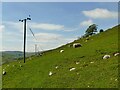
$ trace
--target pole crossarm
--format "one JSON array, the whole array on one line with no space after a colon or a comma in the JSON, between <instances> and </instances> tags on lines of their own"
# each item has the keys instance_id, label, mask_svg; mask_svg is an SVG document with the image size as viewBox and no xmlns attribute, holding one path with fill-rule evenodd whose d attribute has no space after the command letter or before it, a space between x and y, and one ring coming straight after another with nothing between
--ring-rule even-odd
<instances>
[{"instance_id":1,"label":"pole crossarm","mask_svg":"<svg viewBox=\"0 0 120 90\"><path fill-rule=\"evenodd\" d=\"M28 15L30 16L25 19L20 19L19 21L24 23L24 62L25 64L25 59L26 55L25 51L26 49L26 26L27 20L31 20L30 15Z\"/></svg>"}]
</instances>

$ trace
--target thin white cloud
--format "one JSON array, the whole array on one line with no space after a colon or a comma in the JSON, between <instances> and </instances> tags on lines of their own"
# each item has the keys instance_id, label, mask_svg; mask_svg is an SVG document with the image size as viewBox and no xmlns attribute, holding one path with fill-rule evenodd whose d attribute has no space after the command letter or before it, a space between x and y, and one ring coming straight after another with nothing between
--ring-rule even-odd
<instances>
[{"instance_id":1,"label":"thin white cloud","mask_svg":"<svg viewBox=\"0 0 120 90\"><path fill-rule=\"evenodd\" d=\"M80 25L83 26L89 26L93 24L93 22L90 18L89 20L81 22Z\"/></svg>"},{"instance_id":2,"label":"thin white cloud","mask_svg":"<svg viewBox=\"0 0 120 90\"><path fill-rule=\"evenodd\" d=\"M30 24L31 28L32 28L46 30L63 30L64 29L64 25L51 24L47 23L32 23Z\"/></svg>"},{"instance_id":3,"label":"thin white cloud","mask_svg":"<svg viewBox=\"0 0 120 90\"><path fill-rule=\"evenodd\" d=\"M113 18L117 18L118 17L118 13L114 11L110 11L107 9L99 8L95 8L97 9L86 11L82 11L82 13L86 16L91 18L98 19L98 18L101 19L106 19L109 18L107 19Z\"/></svg>"},{"instance_id":4,"label":"thin white cloud","mask_svg":"<svg viewBox=\"0 0 120 90\"><path fill-rule=\"evenodd\" d=\"M12 30L12 31L16 30L20 32L23 32L23 23L21 22L16 22L8 21L4 21L3 24L5 25L6 29L4 30Z\"/></svg>"},{"instance_id":5,"label":"thin white cloud","mask_svg":"<svg viewBox=\"0 0 120 90\"><path fill-rule=\"evenodd\" d=\"M56 48L62 45L64 45L70 42L71 42L77 38L71 37L66 37L60 34L52 33L38 33L36 34L35 35L35 36L37 40L33 39L33 43L34 41L37 45L38 47L39 45L39 50L48 50ZM28 45L28 48L30 44L32 47L27 49L29 51L35 50L34 49L34 44L33 46L30 42Z\"/></svg>"},{"instance_id":6,"label":"thin white cloud","mask_svg":"<svg viewBox=\"0 0 120 90\"><path fill-rule=\"evenodd\" d=\"M0 25L0 32L2 32L5 28L5 26L4 25Z\"/></svg>"},{"instance_id":7,"label":"thin white cloud","mask_svg":"<svg viewBox=\"0 0 120 90\"><path fill-rule=\"evenodd\" d=\"M60 34L46 33L39 33L35 34L36 37L38 42L51 42L57 39L58 38L62 37L61 36Z\"/></svg>"}]
</instances>

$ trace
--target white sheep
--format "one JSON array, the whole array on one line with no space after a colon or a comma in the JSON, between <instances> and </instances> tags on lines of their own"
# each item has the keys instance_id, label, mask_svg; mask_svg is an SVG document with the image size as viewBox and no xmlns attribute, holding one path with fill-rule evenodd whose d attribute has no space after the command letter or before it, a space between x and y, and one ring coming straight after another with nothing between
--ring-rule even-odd
<instances>
[{"instance_id":1,"label":"white sheep","mask_svg":"<svg viewBox=\"0 0 120 90\"><path fill-rule=\"evenodd\" d=\"M81 62L76 62L76 64L79 64Z\"/></svg>"},{"instance_id":2,"label":"white sheep","mask_svg":"<svg viewBox=\"0 0 120 90\"><path fill-rule=\"evenodd\" d=\"M58 66L54 67L57 69L58 69Z\"/></svg>"},{"instance_id":3,"label":"white sheep","mask_svg":"<svg viewBox=\"0 0 120 90\"><path fill-rule=\"evenodd\" d=\"M118 56L120 53L115 53L114 56Z\"/></svg>"},{"instance_id":4,"label":"white sheep","mask_svg":"<svg viewBox=\"0 0 120 90\"><path fill-rule=\"evenodd\" d=\"M64 50L60 50L60 53L64 52Z\"/></svg>"},{"instance_id":5,"label":"white sheep","mask_svg":"<svg viewBox=\"0 0 120 90\"><path fill-rule=\"evenodd\" d=\"M50 70L49 75L49 76L53 75L53 74Z\"/></svg>"},{"instance_id":6,"label":"white sheep","mask_svg":"<svg viewBox=\"0 0 120 90\"><path fill-rule=\"evenodd\" d=\"M104 54L103 59L107 59L110 58L110 55L105 55Z\"/></svg>"},{"instance_id":7,"label":"white sheep","mask_svg":"<svg viewBox=\"0 0 120 90\"><path fill-rule=\"evenodd\" d=\"M7 74L6 73L5 69L4 71L3 69L3 75Z\"/></svg>"},{"instance_id":8,"label":"white sheep","mask_svg":"<svg viewBox=\"0 0 120 90\"><path fill-rule=\"evenodd\" d=\"M91 64L95 62L90 62Z\"/></svg>"},{"instance_id":9,"label":"white sheep","mask_svg":"<svg viewBox=\"0 0 120 90\"><path fill-rule=\"evenodd\" d=\"M71 68L68 70L72 71L76 69L77 68Z\"/></svg>"}]
</instances>

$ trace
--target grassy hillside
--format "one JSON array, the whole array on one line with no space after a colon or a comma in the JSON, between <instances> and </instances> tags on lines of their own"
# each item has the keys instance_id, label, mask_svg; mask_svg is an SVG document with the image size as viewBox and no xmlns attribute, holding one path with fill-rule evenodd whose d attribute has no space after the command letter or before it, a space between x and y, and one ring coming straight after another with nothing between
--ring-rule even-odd
<instances>
[{"instance_id":1,"label":"grassy hillside","mask_svg":"<svg viewBox=\"0 0 120 90\"><path fill-rule=\"evenodd\" d=\"M3 65L2 69L5 69L7 73L3 77L2 81L3 88L117 88L118 86L118 56L113 56L113 52L118 52L118 26L115 27L98 34L91 37L89 39L86 43L85 38L77 40L71 43L71 44L75 42L80 42L83 46L78 48L69 47L70 44L65 45L61 47L44 53L43 56L37 56L31 57L32 59L31 60L28 58L25 64L22 61L21 63L17 62L13 62L9 63L9 67L7 63ZM111 55L112 56L108 59L103 60L102 57L106 54L107 54ZM73 68L74 66L75 70L69 72L69 68ZM54 74L50 76L49 75L50 70ZM58 52L62 49L65 51L62 53ZM77 64L76 65L76 61L81 63ZM58 66L58 68L57 69L54 67ZM22 65L22 67L19 66Z\"/></svg>"}]
</instances>

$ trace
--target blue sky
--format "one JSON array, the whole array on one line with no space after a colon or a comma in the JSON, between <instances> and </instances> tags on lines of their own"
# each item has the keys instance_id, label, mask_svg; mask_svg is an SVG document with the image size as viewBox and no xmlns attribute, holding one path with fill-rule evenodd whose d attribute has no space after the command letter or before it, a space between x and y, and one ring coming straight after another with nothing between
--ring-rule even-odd
<instances>
[{"instance_id":1,"label":"blue sky","mask_svg":"<svg viewBox=\"0 0 120 90\"><path fill-rule=\"evenodd\" d=\"M65 44L74 40L78 37L84 34L85 30L89 27L88 26L94 23L98 25L98 32L100 28L106 30L104 29L110 28L118 24L118 18L117 14L118 10L118 3L116 2L67 2L55 2L57 3L51 2L47 3L37 2L16 2L18 3L12 2L6 2L2 3L2 23L0 26L0 32L3 32L2 37L3 45L1 49L0 50L8 51L13 51L17 50L18 51L22 51L23 49L23 23L17 20L26 18L30 13L32 20L27 22L27 51L34 51L34 46L36 43L41 51L41 47L44 51L45 50L58 47L59 46ZM29 28L31 28L35 35L37 39L37 41L34 39L30 31L29 32Z\"/></svg>"}]
</instances>

